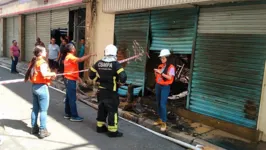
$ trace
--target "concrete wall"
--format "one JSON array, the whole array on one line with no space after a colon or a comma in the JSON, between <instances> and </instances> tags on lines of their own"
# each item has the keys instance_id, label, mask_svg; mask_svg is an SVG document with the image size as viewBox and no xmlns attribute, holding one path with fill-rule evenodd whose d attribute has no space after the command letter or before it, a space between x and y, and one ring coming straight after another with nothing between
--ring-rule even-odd
<instances>
[{"instance_id":1,"label":"concrete wall","mask_svg":"<svg viewBox=\"0 0 266 150\"><path fill-rule=\"evenodd\" d=\"M44 11L52 8L49 7L59 8L65 7L67 7L71 6L72 7L76 5L74 4L81 4L82 2L82 0L49 0L47 4L44 4L44 0L32 0L32 1L24 3L15 2L2 6L0 6L1 9L2 7L2 14L0 14L0 17L6 16L10 16L15 15L29 13L33 12Z\"/></svg>"},{"instance_id":2,"label":"concrete wall","mask_svg":"<svg viewBox=\"0 0 266 150\"><path fill-rule=\"evenodd\" d=\"M96 58L94 58L94 62L100 59L104 56L104 48L109 44L113 44L114 38L114 28L115 16L116 15L112 14L103 13L102 8L102 1L104 0L99 0L97 4L97 18L94 29L94 47L93 45L94 52L98 53Z\"/></svg>"},{"instance_id":3,"label":"concrete wall","mask_svg":"<svg viewBox=\"0 0 266 150\"><path fill-rule=\"evenodd\" d=\"M103 9L104 12L109 13L116 13L131 12L136 11L149 9L164 8L172 8L170 7L179 8L194 7L194 5L210 5L218 3L234 2L241 1L247 1L245 0L104 0Z\"/></svg>"},{"instance_id":4,"label":"concrete wall","mask_svg":"<svg viewBox=\"0 0 266 150\"><path fill-rule=\"evenodd\" d=\"M263 141L266 141L266 61L265 63L264 78L262 89L261 101L260 106L260 111L258 121L258 130L262 131L263 133L261 137L262 142Z\"/></svg>"}]
</instances>

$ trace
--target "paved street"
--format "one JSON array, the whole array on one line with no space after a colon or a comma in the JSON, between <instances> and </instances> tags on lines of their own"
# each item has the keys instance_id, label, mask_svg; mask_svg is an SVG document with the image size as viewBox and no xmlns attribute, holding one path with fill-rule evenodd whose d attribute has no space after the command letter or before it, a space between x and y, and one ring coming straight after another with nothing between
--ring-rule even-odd
<instances>
[{"instance_id":1,"label":"paved street","mask_svg":"<svg viewBox=\"0 0 266 150\"><path fill-rule=\"evenodd\" d=\"M4 142L0 146L0 150L29 150L58 149L62 150L71 149L84 149L123 150L140 150L153 149L182 150L185 149L173 143L156 136L136 126L124 121L120 120L119 127L124 134L124 138L115 138L111 139L104 134L99 134L95 132L95 125L96 111L83 103L77 102L78 106L79 114L85 118L84 122L80 123L74 123L64 119L63 117L64 111L63 94L52 89L50 89L51 100L48 115L49 115L47 127L49 131L53 134L49 137L41 140L34 136L29 134L30 128L30 117L32 105L31 102L31 84L27 83L16 83L18 84L0 85L0 135ZM10 74L10 71L0 67L0 81L19 78L24 78L20 75Z\"/></svg>"}]
</instances>

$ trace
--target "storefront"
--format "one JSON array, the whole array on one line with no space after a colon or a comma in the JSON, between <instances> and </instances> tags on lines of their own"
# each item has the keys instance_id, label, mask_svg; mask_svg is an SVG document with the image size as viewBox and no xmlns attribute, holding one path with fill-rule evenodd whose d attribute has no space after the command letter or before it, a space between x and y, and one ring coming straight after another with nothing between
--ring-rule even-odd
<instances>
[{"instance_id":1,"label":"storefront","mask_svg":"<svg viewBox=\"0 0 266 150\"><path fill-rule=\"evenodd\" d=\"M149 12L141 12L143 13L124 14L120 15L116 15L115 22L115 43L118 47L119 51L123 51L127 58L135 55L140 52L141 52L141 49L136 48L134 44L134 41L138 43L141 48L145 51L147 50L148 43L149 27ZM127 72L128 78L127 82L128 84L132 84L144 88L145 84L145 76L146 60L146 56L145 53L141 60L133 61L135 60L128 62L130 63L126 64L125 71Z\"/></svg>"},{"instance_id":2,"label":"storefront","mask_svg":"<svg viewBox=\"0 0 266 150\"><path fill-rule=\"evenodd\" d=\"M33 55L33 52L36 40L36 14L30 14L25 16L25 59L26 61L30 61Z\"/></svg>"},{"instance_id":3,"label":"storefront","mask_svg":"<svg viewBox=\"0 0 266 150\"><path fill-rule=\"evenodd\" d=\"M265 20L266 4L253 5L249 5L226 5L214 7L204 7L200 9L197 37L193 68L193 72L191 86L187 106L192 111L249 128L256 129L257 125L259 109L261 98L261 93L266 55L266 31Z\"/></svg>"},{"instance_id":4,"label":"storefront","mask_svg":"<svg viewBox=\"0 0 266 150\"><path fill-rule=\"evenodd\" d=\"M18 41L19 30L18 29L18 18L19 17L15 16L13 17L6 18L5 30L4 30L6 37L4 50L4 54L8 57L10 57L10 49L9 49L12 44L13 39Z\"/></svg>"},{"instance_id":5,"label":"storefront","mask_svg":"<svg viewBox=\"0 0 266 150\"><path fill-rule=\"evenodd\" d=\"M25 60L30 61L33 55L33 49L35 45L36 39L38 36L47 48L48 44L49 46L51 36L51 32L52 30L56 30L65 31L67 35L68 28L69 16L69 9L65 8L67 9L62 9L49 11L31 14L25 16L25 44L26 56ZM61 38L59 37L56 39L58 40Z\"/></svg>"},{"instance_id":6,"label":"storefront","mask_svg":"<svg viewBox=\"0 0 266 150\"><path fill-rule=\"evenodd\" d=\"M136 49L134 49L134 41L136 41L143 49L145 53L140 59L142 60L132 61L127 64L125 68L128 75L128 84L131 84L142 87L143 90L148 85L154 84L155 78L150 74L153 74L153 69L157 67L160 63L158 57L160 50L165 49L169 49L173 53L173 57L170 59L174 59L180 55L191 55L192 51L193 43L195 39L196 31L196 24L197 8L186 8L184 9L153 10L145 12L116 15L115 26L115 44L122 50L126 51L127 57L134 56L136 53ZM150 57L148 60L146 53L150 53ZM173 64L178 66L178 63Z\"/></svg>"}]
</instances>

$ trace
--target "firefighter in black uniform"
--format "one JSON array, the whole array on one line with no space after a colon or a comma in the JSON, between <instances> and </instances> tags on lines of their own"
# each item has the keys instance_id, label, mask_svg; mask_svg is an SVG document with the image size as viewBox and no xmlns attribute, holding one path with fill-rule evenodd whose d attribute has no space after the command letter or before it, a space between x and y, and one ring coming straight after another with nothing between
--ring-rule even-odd
<instances>
[{"instance_id":1,"label":"firefighter in black uniform","mask_svg":"<svg viewBox=\"0 0 266 150\"><path fill-rule=\"evenodd\" d=\"M117 53L117 49L116 46L112 45L108 45L105 49L104 55L105 55L103 59L98 61L94 66L90 68L90 72L89 75L90 79L100 83L99 88L98 95L99 107L98 105L97 127L97 132L99 133L103 133L108 132L108 136L111 137L122 137L123 133L119 132L118 129L118 108L120 101L119 102L119 97L117 91L118 87L116 86L119 84L123 84L126 82L127 76L124 70L121 66L116 57ZM108 116L108 129L105 124L107 116Z\"/></svg>"}]
</instances>

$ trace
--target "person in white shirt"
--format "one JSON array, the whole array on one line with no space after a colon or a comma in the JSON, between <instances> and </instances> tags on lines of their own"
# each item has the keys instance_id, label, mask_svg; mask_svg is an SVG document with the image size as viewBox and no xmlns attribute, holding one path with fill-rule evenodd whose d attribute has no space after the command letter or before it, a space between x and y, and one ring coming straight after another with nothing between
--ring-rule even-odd
<instances>
[{"instance_id":1,"label":"person in white shirt","mask_svg":"<svg viewBox=\"0 0 266 150\"><path fill-rule=\"evenodd\" d=\"M49 49L49 53L48 60L49 66L51 69L52 70L56 71L58 68L58 64L57 60L59 55L60 49L60 48L56 43L55 45L56 41L55 38L51 38L51 44L49 44L48 49Z\"/></svg>"}]
</instances>

